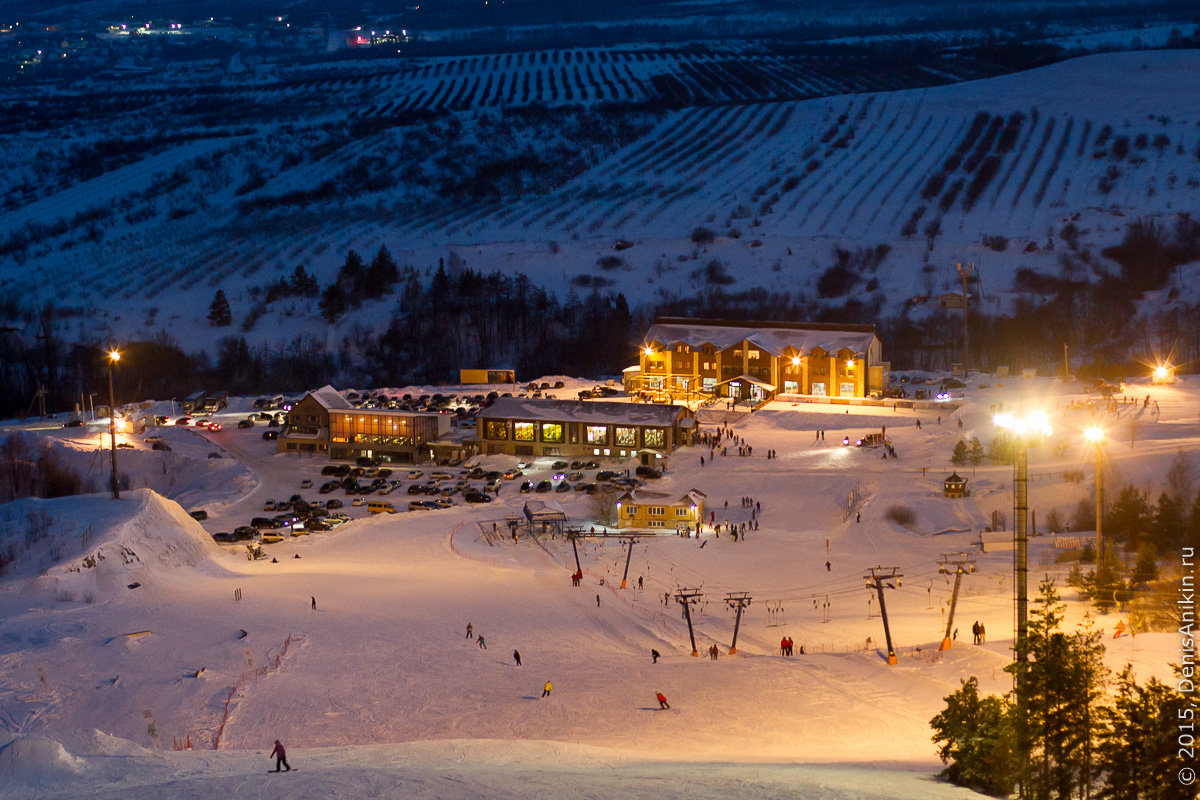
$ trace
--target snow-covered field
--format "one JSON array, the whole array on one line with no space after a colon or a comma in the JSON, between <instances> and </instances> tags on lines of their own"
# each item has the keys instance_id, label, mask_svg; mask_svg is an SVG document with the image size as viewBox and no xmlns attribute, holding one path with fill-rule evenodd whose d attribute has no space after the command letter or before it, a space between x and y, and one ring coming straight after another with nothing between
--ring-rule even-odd
<instances>
[{"instance_id":1,"label":"snow-covered field","mask_svg":"<svg viewBox=\"0 0 1200 800\"><path fill-rule=\"evenodd\" d=\"M927 723L962 677L977 675L985 689L1005 692L1012 634L1011 553L981 554L975 544L994 510L1011 514L1011 468L999 464L960 468L974 492L967 500L941 497L951 451L960 434L992 440L991 406L1038 402L1051 410L1054 437L1031 453L1031 509L1068 516L1091 489L1092 457L1080 435L1089 412L1065 409L1080 387L1051 381L975 377L961 408L917 412L779 404L730 422L755 455L714 457L697 446L674 454L660 488L704 491L718 521L749 521L743 495L761 503L758 528L736 543L707 529L700 539L661 535L634 545L628 589L619 589L626 553L617 540L580 542L584 586L572 587L573 556L569 542L525 536L490 547L480 531L520 511L525 499L509 481L491 505L368 517L358 508L347 526L267 546L272 559L249 561L243 547L214 545L204 531L229 530L320 472L321 460L277 454L258 429L214 432L166 430L172 452L119 451L133 487L116 502L102 494L0 505L3 532L34 546L0 580L0 796L49 798L370 797L673 797L927 798L972 796L931 779L939 768ZM1200 383L1190 376L1169 388L1130 382L1131 395L1151 395L1160 408L1126 405L1109 422L1109 484L1159 488L1177 451L1200 471ZM1110 668L1133 662L1140 676L1167 676L1179 644L1174 634L1145 633L1106 641ZM963 632L979 619L989 632L981 647L960 634L952 650L939 653L951 581L937 570L941 554L972 552L979 569L966 578L954 625ZM904 577L886 598L899 665L886 665L881 618L862 577L873 566L897 567ZM684 588L704 593L695 610L698 649L718 645L721 659L694 658L678 604L663 597ZM1031 541L1031 578L1066 575L1048 535ZM841 441L885 426L900 458L882 461L877 450L842 447ZM39 433L74 449L80 466L95 457L96 433L58 430ZM724 600L731 592L751 593L735 656L727 656L734 619ZM286 744L295 775L266 775L274 739ZM553 494L583 526L593 522L586 495ZM902 528L884 516L896 504L917 512L914 525ZM860 523L845 508L855 486L864 498ZM783 659L778 642L785 634L806 654ZM705 410L700 417L709 431L723 412ZM538 461L529 477L549 477L550 463ZM198 507L211 513L201 525L184 513ZM1121 616L1117 611L1097 619L1110 632ZM485 464L511 466L516 460L492 455ZM1068 619L1079 620L1085 608L1073 601ZM672 709L657 709L657 691L665 693ZM488 649L465 637L468 622Z\"/></svg>"}]
</instances>

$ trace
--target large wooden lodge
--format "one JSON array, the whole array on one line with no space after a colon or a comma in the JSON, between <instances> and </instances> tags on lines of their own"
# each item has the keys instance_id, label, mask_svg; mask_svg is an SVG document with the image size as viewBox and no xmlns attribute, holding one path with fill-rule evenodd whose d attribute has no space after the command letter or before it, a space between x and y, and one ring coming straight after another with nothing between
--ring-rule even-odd
<instances>
[{"instance_id":1,"label":"large wooden lodge","mask_svg":"<svg viewBox=\"0 0 1200 800\"><path fill-rule=\"evenodd\" d=\"M890 365L882 360L882 346L873 325L845 325L818 323L744 322L661 317L649 328L642 345L638 366L626 369L625 384L629 393L658 402L694 401L720 397L759 404L780 394L834 398L867 397L883 391L888 382Z\"/></svg>"}]
</instances>

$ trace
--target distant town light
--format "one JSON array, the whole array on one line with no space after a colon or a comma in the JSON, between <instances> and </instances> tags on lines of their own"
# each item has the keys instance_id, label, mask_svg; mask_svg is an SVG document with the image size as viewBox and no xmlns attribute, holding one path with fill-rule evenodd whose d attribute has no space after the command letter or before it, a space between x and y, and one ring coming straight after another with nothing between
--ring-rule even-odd
<instances>
[{"instance_id":1,"label":"distant town light","mask_svg":"<svg viewBox=\"0 0 1200 800\"><path fill-rule=\"evenodd\" d=\"M1087 440L1092 443L1099 444L1105 440L1105 433L1103 429L1095 426L1085 429L1084 434Z\"/></svg>"}]
</instances>

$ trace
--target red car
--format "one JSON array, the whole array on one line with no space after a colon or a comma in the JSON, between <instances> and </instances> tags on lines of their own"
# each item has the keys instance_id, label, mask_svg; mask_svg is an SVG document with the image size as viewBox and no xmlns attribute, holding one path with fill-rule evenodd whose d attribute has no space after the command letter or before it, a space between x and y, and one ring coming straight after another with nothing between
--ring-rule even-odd
<instances>
[{"instance_id":1,"label":"red car","mask_svg":"<svg viewBox=\"0 0 1200 800\"><path fill-rule=\"evenodd\" d=\"M189 417L182 417L177 419L174 424L178 426L184 426L189 425L193 420Z\"/></svg>"},{"instance_id":2,"label":"red car","mask_svg":"<svg viewBox=\"0 0 1200 800\"><path fill-rule=\"evenodd\" d=\"M209 430L214 432L222 430L222 425L218 422L213 421L206 424L208 429Z\"/></svg>"}]
</instances>

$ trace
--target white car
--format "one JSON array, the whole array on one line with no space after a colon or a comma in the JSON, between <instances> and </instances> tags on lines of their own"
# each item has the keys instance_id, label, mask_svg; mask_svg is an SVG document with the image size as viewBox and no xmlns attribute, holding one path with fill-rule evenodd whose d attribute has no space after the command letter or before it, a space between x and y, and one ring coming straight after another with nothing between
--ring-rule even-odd
<instances>
[{"instance_id":1,"label":"white car","mask_svg":"<svg viewBox=\"0 0 1200 800\"><path fill-rule=\"evenodd\" d=\"M423 471L419 470L412 470L408 472L408 478L413 480L420 479L424 475Z\"/></svg>"},{"instance_id":2,"label":"white car","mask_svg":"<svg viewBox=\"0 0 1200 800\"><path fill-rule=\"evenodd\" d=\"M360 507L364 506L367 502L365 498L361 497L356 497L351 504L355 507Z\"/></svg>"}]
</instances>

